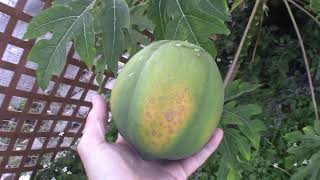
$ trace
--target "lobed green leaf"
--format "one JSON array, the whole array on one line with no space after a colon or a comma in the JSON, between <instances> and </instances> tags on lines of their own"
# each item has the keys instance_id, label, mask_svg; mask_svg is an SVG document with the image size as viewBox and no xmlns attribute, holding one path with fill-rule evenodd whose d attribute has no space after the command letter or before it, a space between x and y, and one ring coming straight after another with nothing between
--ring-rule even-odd
<instances>
[{"instance_id":1,"label":"lobed green leaf","mask_svg":"<svg viewBox=\"0 0 320 180\"><path fill-rule=\"evenodd\" d=\"M244 82L239 79L234 81L228 85L225 91L225 102L227 102L235 99L245 94L253 91L262 86L260 85L262 84L252 84L245 82Z\"/></svg>"},{"instance_id":2,"label":"lobed green leaf","mask_svg":"<svg viewBox=\"0 0 320 180\"><path fill-rule=\"evenodd\" d=\"M154 21L155 27L154 34L157 40L163 39L176 40L185 40L198 45L202 47L208 51L212 56L216 56L216 51L214 47L213 41L208 38L215 34L229 34L229 30L227 28L224 23L225 17L221 18L221 11L224 15L226 12L225 6L221 6L221 2L219 3L212 3L214 1L205 1L181 0L151 0L150 5L151 10L149 13L150 18ZM207 2L211 3L207 8L201 9ZM220 11L220 17L215 14L219 14Z\"/></svg>"},{"instance_id":3,"label":"lobed green leaf","mask_svg":"<svg viewBox=\"0 0 320 180\"><path fill-rule=\"evenodd\" d=\"M126 45L124 33L124 29L128 29L130 24L130 15L128 6L124 0L103 0L100 6L96 7L97 13L95 19L96 19L97 27L102 28L96 31L101 32L102 38L102 58L98 61L97 68L98 72L104 72L106 65L108 69L112 70L112 72L117 73L118 67L118 61L126 49Z\"/></svg>"},{"instance_id":4,"label":"lobed green leaf","mask_svg":"<svg viewBox=\"0 0 320 180\"><path fill-rule=\"evenodd\" d=\"M29 55L29 59L39 65L37 72L37 80L41 89L46 89L52 75L60 75L66 62L67 50L67 45L74 37L76 49L79 53L80 57L88 64L92 64L95 55L94 44L94 33L91 14L89 12L96 1L86 0L77 0L61 5L59 2L54 6L42 12L31 20L24 38L29 39L35 38L52 31L53 37L48 40L40 40L32 49Z\"/></svg>"},{"instance_id":5,"label":"lobed green leaf","mask_svg":"<svg viewBox=\"0 0 320 180\"><path fill-rule=\"evenodd\" d=\"M230 21L230 17L228 14L228 8L227 1L225 0L200 0L200 2L199 4L201 9L205 12L211 15L221 19L222 20L226 21Z\"/></svg>"}]
</instances>

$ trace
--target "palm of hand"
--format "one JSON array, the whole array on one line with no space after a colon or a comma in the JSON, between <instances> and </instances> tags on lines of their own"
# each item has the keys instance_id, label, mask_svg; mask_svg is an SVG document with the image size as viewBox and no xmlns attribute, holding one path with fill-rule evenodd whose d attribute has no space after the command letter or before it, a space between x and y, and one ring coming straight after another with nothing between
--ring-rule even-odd
<instances>
[{"instance_id":1,"label":"palm of hand","mask_svg":"<svg viewBox=\"0 0 320 180\"><path fill-rule=\"evenodd\" d=\"M78 151L85 167L89 179L96 180L108 179L119 180L124 179L129 180L134 179L141 180L148 179L156 180L185 179L204 163L209 156L216 150L222 138L223 134L222 129L217 129L213 137L201 151L186 159L175 161L144 161L139 154L120 136L115 144L109 144L104 141L105 127L104 128L105 121L105 114L106 116L104 100L99 96L94 99L93 108L89 114L83 136L78 146Z\"/></svg>"}]
</instances>

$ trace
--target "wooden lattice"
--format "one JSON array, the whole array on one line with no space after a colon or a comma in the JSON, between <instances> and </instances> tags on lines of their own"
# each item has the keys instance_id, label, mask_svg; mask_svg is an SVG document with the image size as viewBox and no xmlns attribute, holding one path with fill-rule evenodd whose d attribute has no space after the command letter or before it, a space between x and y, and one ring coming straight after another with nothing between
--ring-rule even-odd
<instances>
[{"instance_id":1,"label":"wooden lattice","mask_svg":"<svg viewBox=\"0 0 320 180\"><path fill-rule=\"evenodd\" d=\"M17 179L24 173L31 173L33 178L39 169L43 168L43 164L53 160L59 155L59 152L66 150L76 143L84 127L86 117L91 107L91 99L93 95L98 89L95 79L95 74L87 70L85 65L79 59L71 44L69 53L67 63L60 77L53 77L47 90L43 91L39 88L36 82L36 70L37 65L27 60L27 56L35 41L24 41L22 38L28 24L34 15L42 9L50 6L50 1L42 0L0 0L0 108L0 179L10 175ZM112 79L112 75L106 73L106 77L103 82L104 92L108 89L108 82Z\"/></svg>"}]
</instances>

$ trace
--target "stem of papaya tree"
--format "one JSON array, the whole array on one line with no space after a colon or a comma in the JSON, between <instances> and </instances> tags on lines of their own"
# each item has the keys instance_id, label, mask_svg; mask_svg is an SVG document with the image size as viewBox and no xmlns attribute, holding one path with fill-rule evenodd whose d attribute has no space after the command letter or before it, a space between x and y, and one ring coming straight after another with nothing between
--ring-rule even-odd
<instances>
[{"instance_id":1,"label":"stem of papaya tree","mask_svg":"<svg viewBox=\"0 0 320 180\"><path fill-rule=\"evenodd\" d=\"M252 55L252 60L251 58L250 64L253 64L255 61L256 54L259 43L261 38L262 28L263 21L264 17L264 12L261 16L260 21L260 23L257 36L254 48Z\"/></svg>"},{"instance_id":2,"label":"stem of papaya tree","mask_svg":"<svg viewBox=\"0 0 320 180\"><path fill-rule=\"evenodd\" d=\"M283 2L284 2L290 17L297 35L297 36L299 40L300 45L303 56L304 61L307 73L312 99L314 109L316 120L319 120L319 115L317 107L316 99L315 97L314 88L313 84L310 70L309 63L305 49L304 45L303 40L300 33L299 28L294 17L291 9L289 5L288 0L283 0Z\"/></svg>"},{"instance_id":3,"label":"stem of papaya tree","mask_svg":"<svg viewBox=\"0 0 320 180\"><path fill-rule=\"evenodd\" d=\"M250 16L249 21L247 25L245 30L238 48L234 59L231 66L228 71L224 81L224 87L226 88L229 83L234 79L235 75L237 72L239 68L239 66L238 62L241 52L241 51L243 47L248 33L258 8L261 1L262 0L256 0L254 7Z\"/></svg>"},{"instance_id":4,"label":"stem of papaya tree","mask_svg":"<svg viewBox=\"0 0 320 180\"><path fill-rule=\"evenodd\" d=\"M289 2L298 8L306 14L320 26L320 21L318 20L317 19L317 18L305 9L303 7L292 0L288 0Z\"/></svg>"}]
</instances>

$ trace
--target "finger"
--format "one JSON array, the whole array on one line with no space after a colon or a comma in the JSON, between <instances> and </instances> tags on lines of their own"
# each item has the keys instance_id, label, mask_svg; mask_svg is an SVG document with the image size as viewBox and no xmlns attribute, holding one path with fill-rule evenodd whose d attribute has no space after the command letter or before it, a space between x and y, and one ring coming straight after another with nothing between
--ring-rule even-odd
<instances>
[{"instance_id":1,"label":"finger","mask_svg":"<svg viewBox=\"0 0 320 180\"><path fill-rule=\"evenodd\" d=\"M219 128L217 128L213 136L209 141L199 152L184 160L181 163L188 177L190 175L202 165L218 147L223 137L223 130Z\"/></svg>"},{"instance_id":2,"label":"finger","mask_svg":"<svg viewBox=\"0 0 320 180\"><path fill-rule=\"evenodd\" d=\"M118 133L118 137L116 141L117 144L121 144L131 149L131 150L135 150L134 147L123 138L120 133Z\"/></svg>"},{"instance_id":3,"label":"finger","mask_svg":"<svg viewBox=\"0 0 320 180\"><path fill-rule=\"evenodd\" d=\"M103 96L98 95L94 97L92 102L93 106L87 118L86 124L83 133L83 139L87 139L91 141L104 141L105 139L105 135L106 129L105 127L107 123L106 109L106 105Z\"/></svg>"},{"instance_id":4,"label":"finger","mask_svg":"<svg viewBox=\"0 0 320 180\"><path fill-rule=\"evenodd\" d=\"M116 143L119 143L123 144L127 143L125 139L122 137L120 133L118 133L118 137L116 141Z\"/></svg>"}]
</instances>

